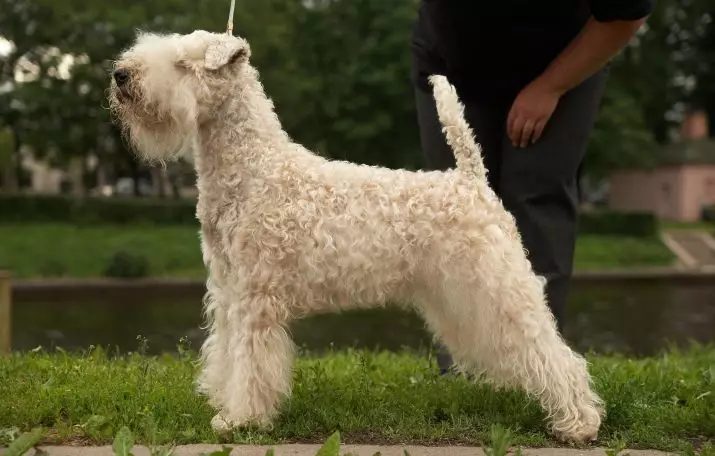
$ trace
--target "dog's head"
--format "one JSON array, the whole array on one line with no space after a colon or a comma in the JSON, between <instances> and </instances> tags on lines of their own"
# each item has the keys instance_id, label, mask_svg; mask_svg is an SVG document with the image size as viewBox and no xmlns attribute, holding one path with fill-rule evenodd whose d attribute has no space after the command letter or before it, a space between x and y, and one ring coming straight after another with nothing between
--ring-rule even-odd
<instances>
[{"instance_id":1,"label":"dog's head","mask_svg":"<svg viewBox=\"0 0 715 456\"><path fill-rule=\"evenodd\" d=\"M136 149L149 161L162 161L175 159L190 154L194 147L199 124L210 120L230 95L235 85L228 82L240 76L242 66L246 65L250 56L250 48L246 40L223 33L212 33L198 30L188 35L140 33L132 47L123 52L115 63L111 78L110 107Z\"/></svg>"}]
</instances>

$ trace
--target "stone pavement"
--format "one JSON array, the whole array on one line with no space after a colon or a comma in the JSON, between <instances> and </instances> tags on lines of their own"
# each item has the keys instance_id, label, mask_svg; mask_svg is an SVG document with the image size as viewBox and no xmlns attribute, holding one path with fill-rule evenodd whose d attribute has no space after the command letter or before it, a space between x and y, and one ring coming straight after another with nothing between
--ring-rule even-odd
<instances>
[{"instance_id":1,"label":"stone pavement","mask_svg":"<svg viewBox=\"0 0 715 456\"><path fill-rule=\"evenodd\" d=\"M400 446L354 445L342 444L340 452L341 456L348 454L355 456L372 456L379 451L381 456L405 456L404 450L408 451L411 456L485 456L483 450L478 447L462 447L458 446L446 447ZM234 448L230 456L264 456L267 449L273 448L276 456L315 456L321 445L301 444L290 444L286 445L260 446L228 445ZM65 446L42 446L38 447L47 452L49 456L113 456L111 446L79 447ZM589 449L583 450L563 448L553 448L535 449L522 449L523 456L602 456L606 454L604 449ZM174 456L195 456L221 449L219 445L185 445L176 447ZM676 454L647 450L626 450L630 456L663 456ZM148 448L136 445L132 450L133 456L149 456ZM26 454L32 456L32 450Z\"/></svg>"}]
</instances>

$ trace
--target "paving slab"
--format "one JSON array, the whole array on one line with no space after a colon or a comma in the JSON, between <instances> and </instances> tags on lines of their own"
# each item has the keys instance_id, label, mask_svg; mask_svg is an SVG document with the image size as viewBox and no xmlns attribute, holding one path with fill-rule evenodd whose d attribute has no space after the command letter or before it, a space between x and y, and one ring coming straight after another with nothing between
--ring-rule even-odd
<instances>
[{"instance_id":1,"label":"paving slab","mask_svg":"<svg viewBox=\"0 0 715 456\"><path fill-rule=\"evenodd\" d=\"M483 449L479 447L453 446L446 447L408 446L353 445L343 444L340 451L340 455L365 456L372 456L379 452L381 456L405 456L405 449L412 456L485 456ZM321 445L314 444L285 444L268 446L230 445L233 449L230 456L265 456L267 450L273 448L276 456L315 456ZM39 447L50 456L114 456L111 446L43 446ZM523 456L605 456L605 448L584 449L554 448L527 448L522 450ZM221 445L207 445L198 444L177 446L173 456L197 456L221 449ZM630 456L677 456L676 453L671 453L648 450L626 450ZM137 445L132 450L133 456L151 456L147 447ZM32 450L26 454L32 456ZM4 450L0 450L0 454L4 454Z\"/></svg>"}]
</instances>

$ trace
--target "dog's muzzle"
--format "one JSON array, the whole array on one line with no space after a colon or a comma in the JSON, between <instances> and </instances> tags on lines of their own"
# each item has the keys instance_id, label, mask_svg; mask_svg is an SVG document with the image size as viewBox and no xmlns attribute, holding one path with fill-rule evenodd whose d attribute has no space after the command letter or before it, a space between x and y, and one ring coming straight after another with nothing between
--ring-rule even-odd
<instances>
[{"instance_id":1,"label":"dog's muzzle","mask_svg":"<svg viewBox=\"0 0 715 456\"><path fill-rule=\"evenodd\" d=\"M119 68L114 71L112 75L116 86L118 98L121 101L127 100L132 98L129 88L129 83L131 76L130 72L123 68Z\"/></svg>"},{"instance_id":2,"label":"dog's muzzle","mask_svg":"<svg viewBox=\"0 0 715 456\"><path fill-rule=\"evenodd\" d=\"M113 77L117 86L121 88L126 85L130 78L130 74L128 70L122 68L118 68L113 73Z\"/></svg>"}]
</instances>

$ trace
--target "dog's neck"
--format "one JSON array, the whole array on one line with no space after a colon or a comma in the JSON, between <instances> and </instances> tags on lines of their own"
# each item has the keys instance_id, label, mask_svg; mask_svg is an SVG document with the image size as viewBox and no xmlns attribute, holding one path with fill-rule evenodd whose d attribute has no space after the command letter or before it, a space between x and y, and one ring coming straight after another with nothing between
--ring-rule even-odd
<instances>
[{"instance_id":1,"label":"dog's neck","mask_svg":"<svg viewBox=\"0 0 715 456\"><path fill-rule=\"evenodd\" d=\"M246 64L231 83L231 94L210 120L199 125L198 142L194 159L197 173L197 184L200 200L240 199L241 184L252 178L258 177L270 167L276 152L286 149L285 145L291 142L289 137L283 130L271 100L266 96L256 70Z\"/></svg>"}]
</instances>

